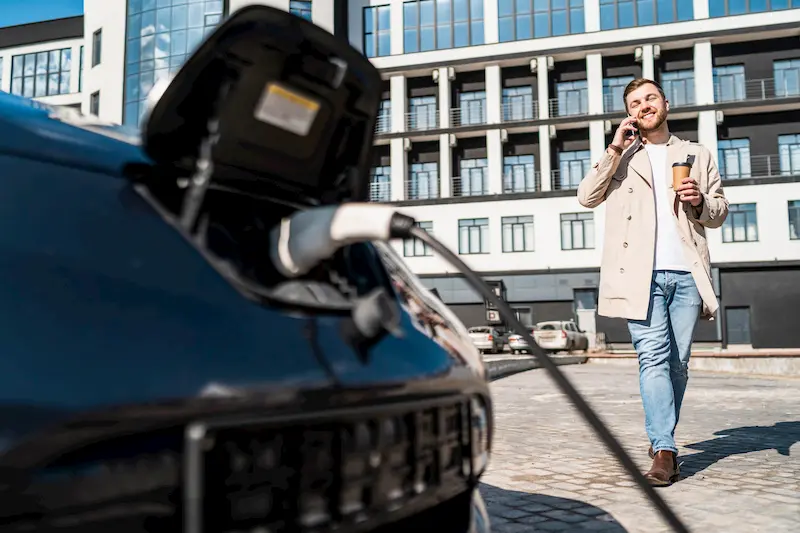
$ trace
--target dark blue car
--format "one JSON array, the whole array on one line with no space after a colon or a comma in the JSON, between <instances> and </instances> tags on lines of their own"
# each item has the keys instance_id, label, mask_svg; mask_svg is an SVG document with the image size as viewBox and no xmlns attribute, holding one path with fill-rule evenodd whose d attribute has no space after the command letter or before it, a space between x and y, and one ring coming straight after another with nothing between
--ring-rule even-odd
<instances>
[{"instance_id":1,"label":"dark blue car","mask_svg":"<svg viewBox=\"0 0 800 533\"><path fill-rule=\"evenodd\" d=\"M0 531L118 532L343 531L466 533L488 531L488 521L476 486L489 458L492 410L485 372L461 325L386 246L350 245L300 279L283 279L269 263L269 230L288 214L314 205L363 200L379 95L378 73L364 57L309 22L266 7L242 8L209 36L153 105L142 133L97 123L89 117L0 93L0 347ZM264 120L263 89L277 84L316 99L317 112L303 132L298 116ZM359 331L354 309L391 315L377 333ZM371 309L374 295L383 296L383 305Z\"/></svg>"}]
</instances>

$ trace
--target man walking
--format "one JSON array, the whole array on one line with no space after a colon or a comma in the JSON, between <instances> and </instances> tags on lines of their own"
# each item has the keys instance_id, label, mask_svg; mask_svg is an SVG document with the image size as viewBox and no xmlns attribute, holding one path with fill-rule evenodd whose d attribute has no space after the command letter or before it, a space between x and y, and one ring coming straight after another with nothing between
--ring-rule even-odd
<instances>
[{"instance_id":1,"label":"man walking","mask_svg":"<svg viewBox=\"0 0 800 533\"><path fill-rule=\"evenodd\" d=\"M625 106L629 116L621 122L610 145L579 186L578 199L584 207L593 208L606 203L605 235L600 278L598 313L603 316L625 318L638 356L640 389L645 415L645 426L651 445L652 467L645 475L652 485L669 486L678 476L677 449L674 436L688 379L688 365L694 329L699 316L712 320L718 305L711 278L710 262L705 229L720 227L728 214L728 202L724 195L718 170L709 150L699 144L679 139L670 134L667 121L669 104L661 87L651 79L637 79L628 84L624 92ZM673 187L673 172L677 178Z\"/></svg>"}]
</instances>

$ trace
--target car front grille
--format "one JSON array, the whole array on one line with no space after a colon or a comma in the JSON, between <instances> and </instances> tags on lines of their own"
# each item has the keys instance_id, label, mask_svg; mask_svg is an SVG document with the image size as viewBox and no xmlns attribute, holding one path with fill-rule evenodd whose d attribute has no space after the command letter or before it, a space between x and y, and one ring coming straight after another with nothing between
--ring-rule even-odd
<instances>
[{"instance_id":1,"label":"car front grille","mask_svg":"<svg viewBox=\"0 0 800 533\"><path fill-rule=\"evenodd\" d=\"M185 532L190 533L269 532L288 531L317 532L337 530L346 532L370 530L418 511L432 507L467 492L474 483L471 459L470 426L470 402L450 399L417 404L334 412L320 418L199 423L187 429L184 499Z\"/></svg>"}]
</instances>

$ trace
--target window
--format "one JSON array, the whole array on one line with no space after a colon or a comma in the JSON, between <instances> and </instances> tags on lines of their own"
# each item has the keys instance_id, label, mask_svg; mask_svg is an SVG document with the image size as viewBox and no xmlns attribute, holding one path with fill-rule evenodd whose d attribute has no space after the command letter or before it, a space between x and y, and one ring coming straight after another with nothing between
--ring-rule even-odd
<instances>
[{"instance_id":1,"label":"window","mask_svg":"<svg viewBox=\"0 0 800 533\"><path fill-rule=\"evenodd\" d=\"M504 88L502 96L503 100L503 121L533 120L537 118L534 111L536 103L533 96L533 86L521 86L517 87Z\"/></svg>"},{"instance_id":2,"label":"window","mask_svg":"<svg viewBox=\"0 0 800 533\"><path fill-rule=\"evenodd\" d=\"M623 97L625 88L630 82L634 80L633 76L605 78L603 81L604 107L605 112L621 111L625 111L625 102Z\"/></svg>"},{"instance_id":3,"label":"window","mask_svg":"<svg viewBox=\"0 0 800 533\"><path fill-rule=\"evenodd\" d=\"M100 104L100 94L98 90L90 95L89 113L96 116L99 116Z\"/></svg>"},{"instance_id":4,"label":"window","mask_svg":"<svg viewBox=\"0 0 800 533\"><path fill-rule=\"evenodd\" d=\"M63 49L12 56L11 85L11 93L31 98L65 94L70 94L71 56L72 49L68 48Z\"/></svg>"},{"instance_id":5,"label":"window","mask_svg":"<svg viewBox=\"0 0 800 533\"><path fill-rule=\"evenodd\" d=\"M729 213L722 227L722 233L723 243L742 242L754 242L758 240L758 234L756 210L756 203L749 203L747 204L733 204L729 206Z\"/></svg>"},{"instance_id":6,"label":"window","mask_svg":"<svg viewBox=\"0 0 800 533\"><path fill-rule=\"evenodd\" d=\"M389 202L391 195L391 166L382 166L380 167L375 167L371 169L370 192L370 201L379 202Z\"/></svg>"},{"instance_id":7,"label":"window","mask_svg":"<svg viewBox=\"0 0 800 533\"><path fill-rule=\"evenodd\" d=\"M79 51L79 61L78 84L78 92L82 92L83 88L82 84L83 78L84 53L84 47L82 44Z\"/></svg>"},{"instance_id":8,"label":"window","mask_svg":"<svg viewBox=\"0 0 800 533\"><path fill-rule=\"evenodd\" d=\"M474 254L489 254L489 218L481 218L479 219L465 219L459 220L459 254L465 255Z\"/></svg>"},{"instance_id":9,"label":"window","mask_svg":"<svg viewBox=\"0 0 800 533\"><path fill-rule=\"evenodd\" d=\"M128 0L128 6L126 30L124 103L123 122L127 125L138 126L145 109L144 101L156 81L175 73L202 40L222 19L225 2L221 0L177 0L170 2L150 0Z\"/></svg>"},{"instance_id":10,"label":"window","mask_svg":"<svg viewBox=\"0 0 800 533\"><path fill-rule=\"evenodd\" d=\"M714 77L715 101L722 102L744 100L746 96L745 87L745 80L744 65L732 65L728 66L714 67Z\"/></svg>"},{"instance_id":11,"label":"window","mask_svg":"<svg viewBox=\"0 0 800 533\"><path fill-rule=\"evenodd\" d=\"M577 80L579 81L561 82L556 84L557 101L558 103L557 116L580 115L588 113L588 95L587 80Z\"/></svg>"},{"instance_id":12,"label":"window","mask_svg":"<svg viewBox=\"0 0 800 533\"><path fill-rule=\"evenodd\" d=\"M562 250L571 250L594 249L594 228L593 213L570 213L566 214L561 214L561 246Z\"/></svg>"},{"instance_id":13,"label":"window","mask_svg":"<svg viewBox=\"0 0 800 533\"><path fill-rule=\"evenodd\" d=\"M788 210L789 228L790 240L796 240L800 239L800 200L788 201Z\"/></svg>"},{"instance_id":14,"label":"window","mask_svg":"<svg viewBox=\"0 0 800 533\"><path fill-rule=\"evenodd\" d=\"M501 217L502 231L502 249L504 253L515 252L530 252L534 251L534 237L533 216L518 216L514 217Z\"/></svg>"},{"instance_id":15,"label":"window","mask_svg":"<svg viewBox=\"0 0 800 533\"><path fill-rule=\"evenodd\" d=\"M582 289L573 289L574 296L575 310L597 310L597 304L598 294L597 289L591 288L586 288Z\"/></svg>"},{"instance_id":16,"label":"window","mask_svg":"<svg viewBox=\"0 0 800 533\"><path fill-rule=\"evenodd\" d=\"M404 2L404 53L409 53L484 44L483 0L414 0Z\"/></svg>"},{"instance_id":17,"label":"window","mask_svg":"<svg viewBox=\"0 0 800 533\"><path fill-rule=\"evenodd\" d=\"M601 30L606 30L668 23L693 20L693 0L636 0L600 0L600 20Z\"/></svg>"},{"instance_id":18,"label":"window","mask_svg":"<svg viewBox=\"0 0 800 533\"><path fill-rule=\"evenodd\" d=\"M411 174L407 192L407 199L411 200L422 199L429 199L438 198L439 194L438 163L434 162L426 163L415 163L411 165Z\"/></svg>"},{"instance_id":19,"label":"window","mask_svg":"<svg viewBox=\"0 0 800 533\"><path fill-rule=\"evenodd\" d=\"M464 159L460 161L460 187L454 187L453 196L478 196L488 194L488 159L483 158L477 159Z\"/></svg>"},{"instance_id":20,"label":"window","mask_svg":"<svg viewBox=\"0 0 800 533\"><path fill-rule=\"evenodd\" d=\"M433 256L432 252L428 245L422 241L416 238L409 239L405 239L403 253L405 257L414 257ZM416 222L415 225L429 233L433 233L433 223L429 221L424 222Z\"/></svg>"},{"instance_id":21,"label":"window","mask_svg":"<svg viewBox=\"0 0 800 533\"><path fill-rule=\"evenodd\" d=\"M438 115L437 104L437 100L436 96L423 96L419 97L413 97L409 99L409 130L422 130L435 129L438 123L437 119Z\"/></svg>"},{"instance_id":22,"label":"window","mask_svg":"<svg viewBox=\"0 0 800 533\"><path fill-rule=\"evenodd\" d=\"M499 42L505 42L578 33L583 33L585 29L583 0L498 0L499 34Z\"/></svg>"},{"instance_id":23,"label":"window","mask_svg":"<svg viewBox=\"0 0 800 533\"><path fill-rule=\"evenodd\" d=\"M503 178L504 182L503 193L509 193L533 192L538 190L537 184L534 155L520 155L516 156L508 156L504 157L504 161Z\"/></svg>"},{"instance_id":24,"label":"window","mask_svg":"<svg viewBox=\"0 0 800 533\"><path fill-rule=\"evenodd\" d=\"M746 2L742 0L709 0L709 14L711 18L719 17L780 10L800 7L800 3L796 0L759 0Z\"/></svg>"},{"instance_id":25,"label":"window","mask_svg":"<svg viewBox=\"0 0 800 533\"><path fill-rule=\"evenodd\" d=\"M391 100L387 99L381 101L376 122L376 133L387 133L391 131Z\"/></svg>"},{"instance_id":26,"label":"window","mask_svg":"<svg viewBox=\"0 0 800 533\"><path fill-rule=\"evenodd\" d=\"M387 56L391 54L390 24L391 20L390 5L383 5L381 6L370 6L363 9L364 40L363 47L364 56L371 57Z\"/></svg>"},{"instance_id":27,"label":"window","mask_svg":"<svg viewBox=\"0 0 800 533\"><path fill-rule=\"evenodd\" d=\"M787 135L779 135L778 138L780 171L781 175L800 175L800 134L789 134Z\"/></svg>"},{"instance_id":28,"label":"window","mask_svg":"<svg viewBox=\"0 0 800 533\"><path fill-rule=\"evenodd\" d=\"M2 90L2 81L3 63L3 59L4 58L0 57L0 90Z\"/></svg>"},{"instance_id":29,"label":"window","mask_svg":"<svg viewBox=\"0 0 800 533\"><path fill-rule=\"evenodd\" d=\"M98 29L98 30L94 32L92 39L92 68L100 64L102 55L102 29Z\"/></svg>"},{"instance_id":30,"label":"window","mask_svg":"<svg viewBox=\"0 0 800 533\"><path fill-rule=\"evenodd\" d=\"M289 7L289 12L294 15L298 16L307 20L310 21L312 20L312 1L310 0L305 1L297 0L290 0Z\"/></svg>"},{"instance_id":31,"label":"window","mask_svg":"<svg viewBox=\"0 0 800 533\"><path fill-rule=\"evenodd\" d=\"M750 139L740 139L718 140L718 151L719 171L723 179L743 179L751 177L750 153Z\"/></svg>"},{"instance_id":32,"label":"window","mask_svg":"<svg viewBox=\"0 0 800 533\"><path fill-rule=\"evenodd\" d=\"M695 100L694 71L689 69L666 72L661 73L661 84L667 99L672 107L674 107L694 104Z\"/></svg>"},{"instance_id":33,"label":"window","mask_svg":"<svg viewBox=\"0 0 800 533\"><path fill-rule=\"evenodd\" d=\"M580 183L589 171L591 154L589 150L582 150L578 151L565 151L559 153L559 185L557 188L562 190L573 189L577 189Z\"/></svg>"},{"instance_id":34,"label":"window","mask_svg":"<svg viewBox=\"0 0 800 533\"><path fill-rule=\"evenodd\" d=\"M788 97L800 95L800 59L791 59L791 60L774 61L775 93L775 97Z\"/></svg>"},{"instance_id":35,"label":"window","mask_svg":"<svg viewBox=\"0 0 800 533\"><path fill-rule=\"evenodd\" d=\"M465 125L486 124L486 95L485 91L475 91L473 92L464 92L459 95L459 110L460 120L458 125Z\"/></svg>"}]
</instances>

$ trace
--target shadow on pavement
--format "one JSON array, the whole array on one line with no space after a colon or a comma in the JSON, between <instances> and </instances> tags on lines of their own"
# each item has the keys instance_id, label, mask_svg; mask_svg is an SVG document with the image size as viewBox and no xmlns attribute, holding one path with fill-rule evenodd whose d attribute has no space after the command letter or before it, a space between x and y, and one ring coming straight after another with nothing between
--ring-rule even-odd
<instances>
[{"instance_id":1,"label":"shadow on pavement","mask_svg":"<svg viewBox=\"0 0 800 533\"><path fill-rule=\"evenodd\" d=\"M502 489L485 483L480 483L480 491L485 501L490 518L493 533L541 531L601 531L605 533L627 533L626 529L604 510L581 501L553 496Z\"/></svg>"},{"instance_id":2,"label":"shadow on pavement","mask_svg":"<svg viewBox=\"0 0 800 533\"><path fill-rule=\"evenodd\" d=\"M684 447L702 452L680 457L682 478L687 478L701 472L715 463L727 457L754 452L774 449L781 455L789 457L790 453L790 447L796 443L800 442L800 421L792 422L779 422L771 426L753 426L734 428L718 431L713 434L719 437L713 439L687 445Z\"/></svg>"}]
</instances>

